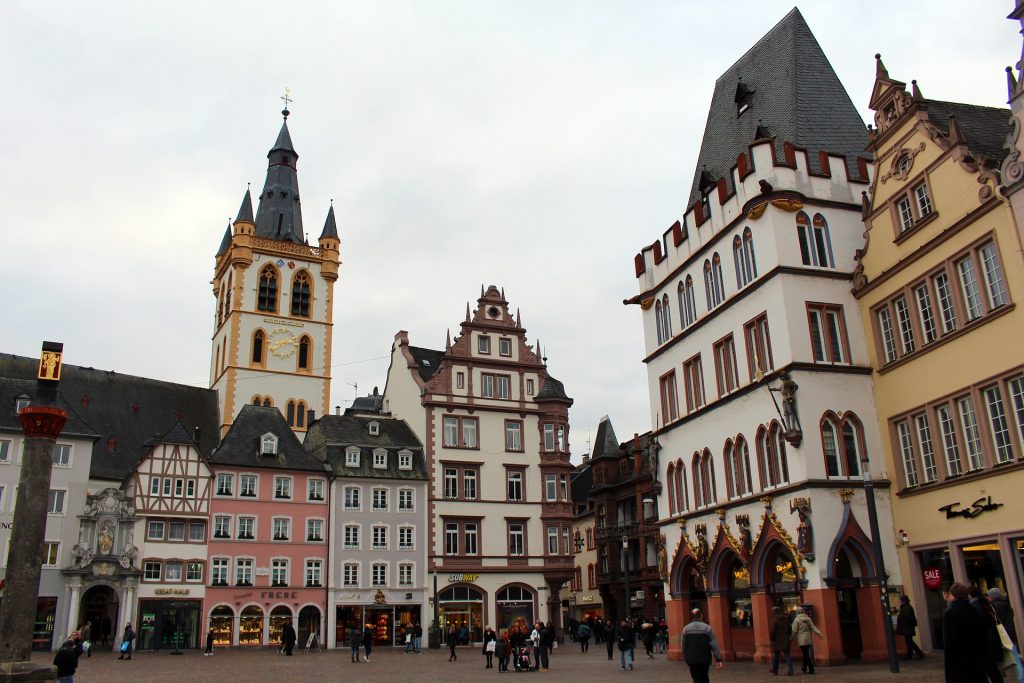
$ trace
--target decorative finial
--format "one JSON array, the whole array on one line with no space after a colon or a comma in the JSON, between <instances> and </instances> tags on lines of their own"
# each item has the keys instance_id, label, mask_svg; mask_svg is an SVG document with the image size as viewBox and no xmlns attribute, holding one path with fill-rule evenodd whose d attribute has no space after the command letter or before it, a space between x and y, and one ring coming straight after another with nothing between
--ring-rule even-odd
<instances>
[{"instance_id":1,"label":"decorative finial","mask_svg":"<svg viewBox=\"0 0 1024 683\"><path fill-rule=\"evenodd\" d=\"M923 97L917 83L916 79L911 81L912 87L912 96L914 100L919 100L923 99Z\"/></svg>"},{"instance_id":2,"label":"decorative finial","mask_svg":"<svg viewBox=\"0 0 1024 683\"><path fill-rule=\"evenodd\" d=\"M290 114L289 108L289 104L293 101L290 97L290 88L286 87L284 88L285 94L280 98L285 102L285 107L281 112L285 120L285 122Z\"/></svg>"}]
</instances>

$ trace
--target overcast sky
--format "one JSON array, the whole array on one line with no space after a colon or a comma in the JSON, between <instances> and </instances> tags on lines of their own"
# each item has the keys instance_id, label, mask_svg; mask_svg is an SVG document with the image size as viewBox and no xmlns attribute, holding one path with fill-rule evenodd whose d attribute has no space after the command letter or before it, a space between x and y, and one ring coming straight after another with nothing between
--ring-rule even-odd
<instances>
[{"instance_id":1,"label":"overcast sky","mask_svg":"<svg viewBox=\"0 0 1024 683\"><path fill-rule=\"evenodd\" d=\"M297 153L305 228L315 242L333 197L344 263L336 286L332 405L341 405L385 382L391 341L397 330L408 330L413 345L442 349L449 327L454 334L482 284L502 286L513 310L519 308L531 343L540 338L552 372L575 400L571 415L573 457L583 454L601 416L609 413L620 440L650 429L640 310L620 303L636 292L632 257L683 214L715 79L794 6L789 2L422 1L418 2L105 2L5 0L0 8L0 145L0 216L2 227L0 351L35 356L43 339L65 342L65 362L207 387L214 304L211 288L215 250L250 181L257 193L265 180L266 154L280 129L283 87L292 89L290 130ZM1005 67L1019 59L1022 41L1008 15L1013 0L870 3L814 1L800 9L865 120L877 51L898 80L917 79L925 97L1005 107Z\"/></svg>"}]
</instances>

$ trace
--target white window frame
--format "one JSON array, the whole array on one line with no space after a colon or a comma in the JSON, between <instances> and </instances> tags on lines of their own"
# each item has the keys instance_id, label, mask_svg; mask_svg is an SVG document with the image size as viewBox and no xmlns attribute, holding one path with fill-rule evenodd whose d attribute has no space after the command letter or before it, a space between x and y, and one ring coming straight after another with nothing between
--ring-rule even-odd
<instances>
[{"instance_id":1,"label":"white window frame","mask_svg":"<svg viewBox=\"0 0 1024 683\"><path fill-rule=\"evenodd\" d=\"M400 525L398 528L398 550L408 551L409 550L415 550L415 527L410 525Z\"/></svg>"},{"instance_id":2,"label":"white window frame","mask_svg":"<svg viewBox=\"0 0 1024 683\"><path fill-rule=\"evenodd\" d=\"M272 541L281 542L287 542L291 540L291 518L279 516L272 518Z\"/></svg>"},{"instance_id":3,"label":"white window frame","mask_svg":"<svg viewBox=\"0 0 1024 683\"><path fill-rule=\"evenodd\" d=\"M218 497L233 497L234 487L234 477L233 473L225 473L224 472L216 474L214 495ZM221 485L227 483L226 489Z\"/></svg>"},{"instance_id":4,"label":"white window frame","mask_svg":"<svg viewBox=\"0 0 1024 683\"><path fill-rule=\"evenodd\" d=\"M412 470L412 452L407 450L403 450L398 452L398 466L399 470Z\"/></svg>"},{"instance_id":5,"label":"white window frame","mask_svg":"<svg viewBox=\"0 0 1024 683\"><path fill-rule=\"evenodd\" d=\"M47 514L51 516L64 516L67 502L67 489L57 488L53 488L48 490L47 509Z\"/></svg>"},{"instance_id":6,"label":"white window frame","mask_svg":"<svg viewBox=\"0 0 1024 683\"><path fill-rule=\"evenodd\" d=\"M241 473L239 476L239 497L254 498L258 496L259 486L258 474L248 473ZM251 483L251 487L246 485ZM251 490L251 494L246 492Z\"/></svg>"},{"instance_id":7,"label":"white window frame","mask_svg":"<svg viewBox=\"0 0 1024 683\"><path fill-rule=\"evenodd\" d=\"M376 550L389 550L389 533L388 535L389 526L382 524L374 524L371 528L371 549Z\"/></svg>"},{"instance_id":8,"label":"white window frame","mask_svg":"<svg viewBox=\"0 0 1024 683\"><path fill-rule=\"evenodd\" d=\"M373 487L371 491L371 510L377 512L387 512L389 508L389 489L385 487Z\"/></svg>"},{"instance_id":9,"label":"white window frame","mask_svg":"<svg viewBox=\"0 0 1024 683\"><path fill-rule=\"evenodd\" d=\"M361 510L361 487L356 485L348 485L343 488L343 509L356 511Z\"/></svg>"},{"instance_id":10,"label":"white window frame","mask_svg":"<svg viewBox=\"0 0 1024 683\"><path fill-rule=\"evenodd\" d=\"M293 497L293 478L289 476L274 476L274 500L291 500Z\"/></svg>"},{"instance_id":11,"label":"white window frame","mask_svg":"<svg viewBox=\"0 0 1024 683\"><path fill-rule=\"evenodd\" d=\"M255 540L257 532L257 520L256 516L248 515L240 515L236 518L237 538L243 540ZM243 536L243 526L247 523L251 523L251 529L248 536Z\"/></svg>"},{"instance_id":12,"label":"white window frame","mask_svg":"<svg viewBox=\"0 0 1024 683\"><path fill-rule=\"evenodd\" d=\"M375 469L387 469L387 451L383 449L375 449L373 452L373 458L372 467Z\"/></svg>"},{"instance_id":13,"label":"white window frame","mask_svg":"<svg viewBox=\"0 0 1024 683\"><path fill-rule=\"evenodd\" d=\"M307 501L314 502L321 502L325 500L325 480L317 478L312 478L307 480Z\"/></svg>"},{"instance_id":14,"label":"white window frame","mask_svg":"<svg viewBox=\"0 0 1024 683\"><path fill-rule=\"evenodd\" d=\"M354 523L344 524L342 536L342 547L347 550L360 550L361 525Z\"/></svg>"},{"instance_id":15,"label":"white window frame","mask_svg":"<svg viewBox=\"0 0 1024 683\"><path fill-rule=\"evenodd\" d=\"M322 542L325 540L324 535L324 520L320 518L306 518L306 542ZM316 527L319 526L318 533L314 533L314 527Z\"/></svg>"},{"instance_id":16,"label":"white window frame","mask_svg":"<svg viewBox=\"0 0 1024 683\"><path fill-rule=\"evenodd\" d=\"M323 561L320 559L305 559L304 576L304 586L308 588L311 587L323 587Z\"/></svg>"},{"instance_id":17,"label":"white window frame","mask_svg":"<svg viewBox=\"0 0 1024 683\"><path fill-rule=\"evenodd\" d=\"M53 467L66 468L72 467L72 445L65 443L56 443L53 449Z\"/></svg>"},{"instance_id":18,"label":"white window frame","mask_svg":"<svg viewBox=\"0 0 1024 683\"><path fill-rule=\"evenodd\" d=\"M361 453L359 448L350 447L346 451L345 467L360 467L360 455Z\"/></svg>"},{"instance_id":19,"label":"white window frame","mask_svg":"<svg viewBox=\"0 0 1024 683\"><path fill-rule=\"evenodd\" d=\"M415 490L407 487L398 489L398 512L415 512ZM403 499L404 495L408 497L408 501Z\"/></svg>"},{"instance_id":20,"label":"white window frame","mask_svg":"<svg viewBox=\"0 0 1024 683\"><path fill-rule=\"evenodd\" d=\"M344 562L342 568L342 586L346 588L359 588L359 574L360 562Z\"/></svg>"}]
</instances>

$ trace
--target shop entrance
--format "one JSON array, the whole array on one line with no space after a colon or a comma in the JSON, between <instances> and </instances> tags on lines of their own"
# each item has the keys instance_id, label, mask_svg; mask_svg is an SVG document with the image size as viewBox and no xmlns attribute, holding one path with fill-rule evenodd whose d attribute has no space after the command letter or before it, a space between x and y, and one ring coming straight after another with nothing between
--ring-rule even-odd
<instances>
[{"instance_id":1,"label":"shop entrance","mask_svg":"<svg viewBox=\"0 0 1024 683\"><path fill-rule=\"evenodd\" d=\"M215 646L232 646L234 619L234 612L229 606L221 605L214 608L211 612L210 616L209 631L213 633Z\"/></svg>"},{"instance_id":2,"label":"shop entrance","mask_svg":"<svg viewBox=\"0 0 1024 683\"><path fill-rule=\"evenodd\" d=\"M144 650L196 649L199 645L199 623L200 601L141 600L139 606L140 613L137 628L137 639L136 648Z\"/></svg>"},{"instance_id":3,"label":"shop entrance","mask_svg":"<svg viewBox=\"0 0 1024 683\"><path fill-rule=\"evenodd\" d=\"M520 631L525 629L528 633L535 622L533 607L533 592L518 586L510 586L498 592L496 596L497 612L495 628L500 632L510 630L512 626L518 626Z\"/></svg>"},{"instance_id":4,"label":"shop entrance","mask_svg":"<svg viewBox=\"0 0 1024 683\"><path fill-rule=\"evenodd\" d=\"M117 594L110 586L92 586L83 593L80 612L81 616L80 621L90 621L93 644L102 647L112 645L118 635L113 633L114 627L118 622L119 603Z\"/></svg>"},{"instance_id":5,"label":"shop entrance","mask_svg":"<svg viewBox=\"0 0 1024 683\"><path fill-rule=\"evenodd\" d=\"M373 645L391 646L393 643L394 634L393 629L393 609L389 607L376 609L374 608L367 608L366 612L367 616L367 623L372 626L374 638Z\"/></svg>"},{"instance_id":6,"label":"shop entrance","mask_svg":"<svg viewBox=\"0 0 1024 683\"><path fill-rule=\"evenodd\" d=\"M359 606L346 606L336 605L335 609L336 615L336 645L339 647L350 646L351 628L358 627L360 635L366 625L363 619L363 608Z\"/></svg>"},{"instance_id":7,"label":"shop entrance","mask_svg":"<svg viewBox=\"0 0 1024 683\"><path fill-rule=\"evenodd\" d=\"M773 605L781 607L784 614L789 614L799 610L801 597L796 565L788 550L780 547L773 560L767 568L766 577L771 577L767 583L769 592L773 598Z\"/></svg>"},{"instance_id":8,"label":"shop entrance","mask_svg":"<svg viewBox=\"0 0 1024 683\"><path fill-rule=\"evenodd\" d=\"M931 644L934 649L944 649L943 630L943 616L947 605L943 595L947 591L954 581L950 552L947 547L920 551L916 553L921 573L926 577L934 576L938 579L934 582L935 588L927 588L927 581L924 594L926 619L921 618L922 610L918 609L919 620L922 632L927 630L931 638Z\"/></svg>"},{"instance_id":9,"label":"shop entrance","mask_svg":"<svg viewBox=\"0 0 1024 683\"><path fill-rule=\"evenodd\" d=\"M1008 594L999 547L995 539L961 547L963 554L968 584L978 586L983 593L992 588L999 588L1004 594Z\"/></svg>"},{"instance_id":10,"label":"shop entrance","mask_svg":"<svg viewBox=\"0 0 1024 683\"><path fill-rule=\"evenodd\" d=\"M464 586L454 586L440 593L438 598L440 623L442 627L442 640L447 644L449 629L453 626L461 644L467 644L480 641L482 637L483 594L478 590Z\"/></svg>"},{"instance_id":11,"label":"shop entrance","mask_svg":"<svg viewBox=\"0 0 1024 683\"><path fill-rule=\"evenodd\" d=\"M854 570L848 552L843 548L838 552L835 563L836 591L841 640L844 654L848 659L860 659L863 645L857 602L857 596L860 580L854 576Z\"/></svg>"},{"instance_id":12,"label":"shop entrance","mask_svg":"<svg viewBox=\"0 0 1024 683\"><path fill-rule=\"evenodd\" d=\"M747 658L753 655L754 649L754 638L752 605L750 589L750 578L749 569L743 565L739 558L735 556L728 570L727 581L727 594L729 606L729 623L732 647L739 657Z\"/></svg>"},{"instance_id":13,"label":"shop entrance","mask_svg":"<svg viewBox=\"0 0 1024 683\"><path fill-rule=\"evenodd\" d=\"M321 618L319 609L311 605L307 605L300 610L298 618L297 637L298 639L297 646L304 648L309 640L310 633L316 635L315 641L322 642L322 637L320 631Z\"/></svg>"},{"instance_id":14,"label":"shop entrance","mask_svg":"<svg viewBox=\"0 0 1024 683\"><path fill-rule=\"evenodd\" d=\"M690 603L690 609L699 608L703 614L707 614L707 596L705 583L695 566L690 569L687 585Z\"/></svg>"}]
</instances>

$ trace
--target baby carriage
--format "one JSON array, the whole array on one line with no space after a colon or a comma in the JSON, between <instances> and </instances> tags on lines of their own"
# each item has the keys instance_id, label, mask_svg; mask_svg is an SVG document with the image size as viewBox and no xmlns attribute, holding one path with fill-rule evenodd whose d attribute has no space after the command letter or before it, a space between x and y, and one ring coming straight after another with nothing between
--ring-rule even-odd
<instances>
[{"instance_id":1,"label":"baby carriage","mask_svg":"<svg viewBox=\"0 0 1024 683\"><path fill-rule=\"evenodd\" d=\"M531 657L530 649L526 647L520 647L514 656L514 669L516 672L523 671L531 671L533 663Z\"/></svg>"}]
</instances>

